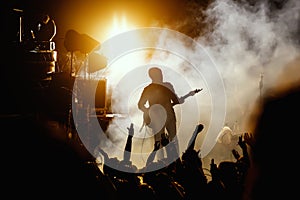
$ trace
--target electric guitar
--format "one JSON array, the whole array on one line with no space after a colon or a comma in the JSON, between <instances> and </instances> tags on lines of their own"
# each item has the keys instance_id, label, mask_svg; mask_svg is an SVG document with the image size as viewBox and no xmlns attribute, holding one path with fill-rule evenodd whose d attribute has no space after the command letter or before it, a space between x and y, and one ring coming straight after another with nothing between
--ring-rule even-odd
<instances>
[{"instance_id":1,"label":"electric guitar","mask_svg":"<svg viewBox=\"0 0 300 200\"><path fill-rule=\"evenodd\" d=\"M191 91L185 95L180 97L180 99L179 97L180 102L184 102L185 99L191 96L193 96L197 93L203 90L203 88L199 89L196 89ZM143 113L143 125L149 126L149 125L151 121L151 119L149 115L149 109ZM173 107L175 105L174 103Z\"/></svg>"}]
</instances>

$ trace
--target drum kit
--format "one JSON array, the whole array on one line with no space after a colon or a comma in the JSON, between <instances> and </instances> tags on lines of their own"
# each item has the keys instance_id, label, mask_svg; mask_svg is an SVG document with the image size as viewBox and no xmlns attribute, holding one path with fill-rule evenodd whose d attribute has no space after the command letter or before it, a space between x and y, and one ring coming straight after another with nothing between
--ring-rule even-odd
<instances>
[{"instance_id":1,"label":"drum kit","mask_svg":"<svg viewBox=\"0 0 300 200\"><path fill-rule=\"evenodd\" d=\"M68 61L67 71L63 71L57 67L58 55L54 41L38 41L33 39L30 35L31 28L26 23L24 12L20 9L13 9L14 15L14 20L17 19L17 29L14 40L12 45L17 57L13 67L14 70L10 72L18 79L18 84L34 83L34 85L40 87L39 89L34 91L40 94L36 96L43 97L34 101L36 102L40 101L42 105L41 112L45 113L55 120L63 123L67 127L68 137L71 139L70 130L74 125L72 119L72 103L78 103L78 107L80 108L78 98L76 102L75 102L73 98L76 93L77 88L74 89L77 76L73 69L74 54L77 52L84 54L86 58L90 59L87 68L87 73L92 73L106 67L106 58L93 52L96 48L100 46L100 43L86 34L81 34L74 30L68 30L65 35L64 42L64 46L71 57ZM106 79L101 79L98 84L95 97L95 105L100 112L106 111ZM92 82L86 78L84 78L80 81ZM101 97L97 99L100 95Z\"/></svg>"}]
</instances>

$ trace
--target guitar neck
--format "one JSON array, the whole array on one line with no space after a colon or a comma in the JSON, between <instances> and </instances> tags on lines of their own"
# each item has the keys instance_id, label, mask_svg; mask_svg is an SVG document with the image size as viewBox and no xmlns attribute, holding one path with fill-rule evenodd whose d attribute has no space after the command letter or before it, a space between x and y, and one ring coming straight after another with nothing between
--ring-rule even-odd
<instances>
[{"instance_id":1,"label":"guitar neck","mask_svg":"<svg viewBox=\"0 0 300 200\"><path fill-rule=\"evenodd\" d=\"M195 96L194 95L202 90L202 88L200 89L198 89L191 91L185 95L179 98L186 100L185 99L191 96Z\"/></svg>"},{"instance_id":2,"label":"guitar neck","mask_svg":"<svg viewBox=\"0 0 300 200\"><path fill-rule=\"evenodd\" d=\"M185 100L187 98L190 96L192 96L194 95L189 93L185 95L180 97L180 98Z\"/></svg>"}]
</instances>

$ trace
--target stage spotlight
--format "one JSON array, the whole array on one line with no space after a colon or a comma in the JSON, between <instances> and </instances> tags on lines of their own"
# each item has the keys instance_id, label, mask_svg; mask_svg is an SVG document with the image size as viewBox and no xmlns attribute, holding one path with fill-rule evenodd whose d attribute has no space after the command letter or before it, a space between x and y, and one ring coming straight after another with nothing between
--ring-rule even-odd
<instances>
[{"instance_id":1,"label":"stage spotlight","mask_svg":"<svg viewBox=\"0 0 300 200\"><path fill-rule=\"evenodd\" d=\"M66 33L64 41L64 45L67 51L72 52L79 51L85 54L87 54L94 50L95 48L100 46L100 42L99 42L86 34L81 34L76 31L72 29L71 29L66 32Z\"/></svg>"}]
</instances>

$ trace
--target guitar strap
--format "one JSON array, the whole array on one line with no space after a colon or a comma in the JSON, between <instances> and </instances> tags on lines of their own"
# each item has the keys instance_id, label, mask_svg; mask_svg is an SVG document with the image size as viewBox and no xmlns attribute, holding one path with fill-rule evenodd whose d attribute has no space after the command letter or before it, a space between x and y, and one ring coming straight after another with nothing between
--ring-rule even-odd
<instances>
[{"instance_id":1,"label":"guitar strap","mask_svg":"<svg viewBox=\"0 0 300 200\"><path fill-rule=\"evenodd\" d=\"M143 123L140 129L139 128L139 132L141 132L145 126L144 120Z\"/></svg>"}]
</instances>

